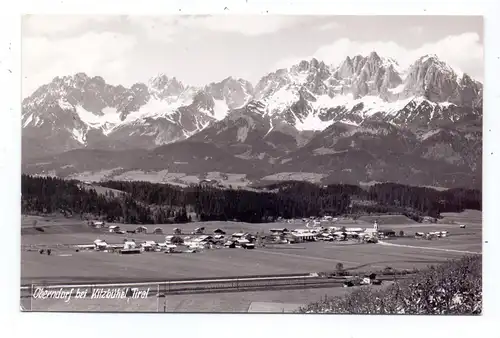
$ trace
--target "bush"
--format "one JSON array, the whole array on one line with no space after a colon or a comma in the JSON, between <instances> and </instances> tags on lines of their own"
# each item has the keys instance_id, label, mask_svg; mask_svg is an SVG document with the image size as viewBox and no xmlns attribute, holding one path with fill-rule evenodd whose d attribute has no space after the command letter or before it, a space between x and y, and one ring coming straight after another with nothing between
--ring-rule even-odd
<instances>
[{"instance_id":1,"label":"bush","mask_svg":"<svg viewBox=\"0 0 500 338\"><path fill-rule=\"evenodd\" d=\"M436 267L431 267L416 274L413 278L400 281L386 288L376 290L369 287L356 290L346 296L326 298L318 302L310 304L297 311L303 313L333 313L356 314L450 314L454 315L465 314L481 314L482 308L482 256L469 256L458 260L453 260Z\"/></svg>"}]
</instances>

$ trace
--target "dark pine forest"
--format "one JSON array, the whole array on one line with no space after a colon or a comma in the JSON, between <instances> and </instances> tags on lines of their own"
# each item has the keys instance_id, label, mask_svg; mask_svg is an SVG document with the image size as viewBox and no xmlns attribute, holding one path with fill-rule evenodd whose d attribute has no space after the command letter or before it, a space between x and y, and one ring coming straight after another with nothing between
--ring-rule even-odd
<instances>
[{"instance_id":1,"label":"dark pine forest","mask_svg":"<svg viewBox=\"0 0 500 338\"><path fill-rule=\"evenodd\" d=\"M421 221L424 216L439 217L441 212L458 212L468 209L482 210L481 190L455 189L439 191L430 188L414 187L391 183L377 184L367 188L351 185L337 185L320 186L303 182L284 182L268 185L257 190L229 189L208 186L196 185L185 188L164 184L157 184L146 182L128 182L116 181L100 182L99 186L121 191L117 193L109 190L100 193L80 182L47 177L34 177L22 174L22 214L47 214L60 213L73 216L78 215L82 218L97 218L112 222L139 224L182 223L189 222L195 217L200 221L217 220L223 221L231 220L255 223L260 222L271 222L280 217L288 219L328 215L332 216L393 213L403 214L417 221Z\"/></svg>"}]
</instances>

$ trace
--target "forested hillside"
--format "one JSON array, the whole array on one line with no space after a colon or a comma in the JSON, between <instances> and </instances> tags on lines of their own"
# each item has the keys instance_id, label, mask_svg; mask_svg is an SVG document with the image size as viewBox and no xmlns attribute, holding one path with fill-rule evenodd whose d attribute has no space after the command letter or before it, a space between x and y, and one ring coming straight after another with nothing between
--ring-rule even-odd
<instances>
[{"instance_id":1,"label":"forested hillside","mask_svg":"<svg viewBox=\"0 0 500 338\"><path fill-rule=\"evenodd\" d=\"M100 183L101 186L125 192L121 194L112 193L98 194L94 189L84 189L79 182L45 177L34 177L22 175L22 213L45 213L62 212L81 215L90 214L111 222L116 221L128 223L181 223L190 221L188 210L194 212L199 220L232 220L248 222L271 222L279 217L288 218L297 218L327 215L335 216L344 215L358 215L370 213L401 213L418 221L423 216L438 217L440 212L457 212L467 209L481 209L481 192L476 190L456 189L440 192L434 189L413 187L389 183L375 185L367 189L352 185L336 185L322 186L301 182L286 182L272 185L253 191L241 189L236 190L197 185L186 188L146 182L131 182L111 181Z\"/></svg>"}]
</instances>

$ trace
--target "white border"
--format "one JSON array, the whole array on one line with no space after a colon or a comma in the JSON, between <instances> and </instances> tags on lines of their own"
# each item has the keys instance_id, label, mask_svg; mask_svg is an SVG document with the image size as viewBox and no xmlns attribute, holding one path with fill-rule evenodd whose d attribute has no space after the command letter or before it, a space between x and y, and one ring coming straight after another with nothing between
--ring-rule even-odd
<instances>
[{"instance_id":1,"label":"white border","mask_svg":"<svg viewBox=\"0 0 500 338\"><path fill-rule=\"evenodd\" d=\"M0 195L1 227L3 238L1 256L3 272L1 279L0 319L16 332L23 331L23 335L80 336L104 332L117 336L153 335L218 336L228 335L269 336L345 336L354 337L368 334L372 336L421 336L486 337L499 335L497 325L493 326L493 320L500 317L498 287L495 282L499 276L495 259L499 252L500 225L494 220L498 195L495 188L500 187L498 176L493 174L498 165L500 139L495 135L500 125L500 54L498 43L499 20L500 2L479 0L469 1L327 1L275 1L267 4L263 1L244 0L218 1L214 0L178 1L127 0L86 0L74 1L27 0L5 3L2 12L0 35L0 81L1 89L0 176L2 191ZM464 15L484 15L485 29L485 46L484 139L483 209L484 221L483 240L489 242L483 246L484 268L484 315L480 317L431 317L355 316L247 315L167 315L67 314L20 314L19 309L19 277L20 161L20 14L51 13L122 14L158 14L179 13L184 14L220 13L317 14L385 15L390 14L423 15L427 14ZM2 325L2 332L9 336L6 326Z\"/></svg>"}]
</instances>

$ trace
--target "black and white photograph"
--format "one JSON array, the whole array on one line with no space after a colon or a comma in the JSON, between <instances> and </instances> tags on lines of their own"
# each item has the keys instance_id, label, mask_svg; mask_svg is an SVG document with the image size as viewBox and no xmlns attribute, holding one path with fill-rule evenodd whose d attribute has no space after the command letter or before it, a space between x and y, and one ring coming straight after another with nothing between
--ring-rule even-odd
<instances>
[{"instance_id":1,"label":"black and white photograph","mask_svg":"<svg viewBox=\"0 0 500 338\"><path fill-rule=\"evenodd\" d=\"M412 315L448 315L481 316L483 312L483 95L485 74L483 17L458 15L275 15L251 14L179 15L23 14L21 21L21 119L20 312L246 313Z\"/></svg>"}]
</instances>

